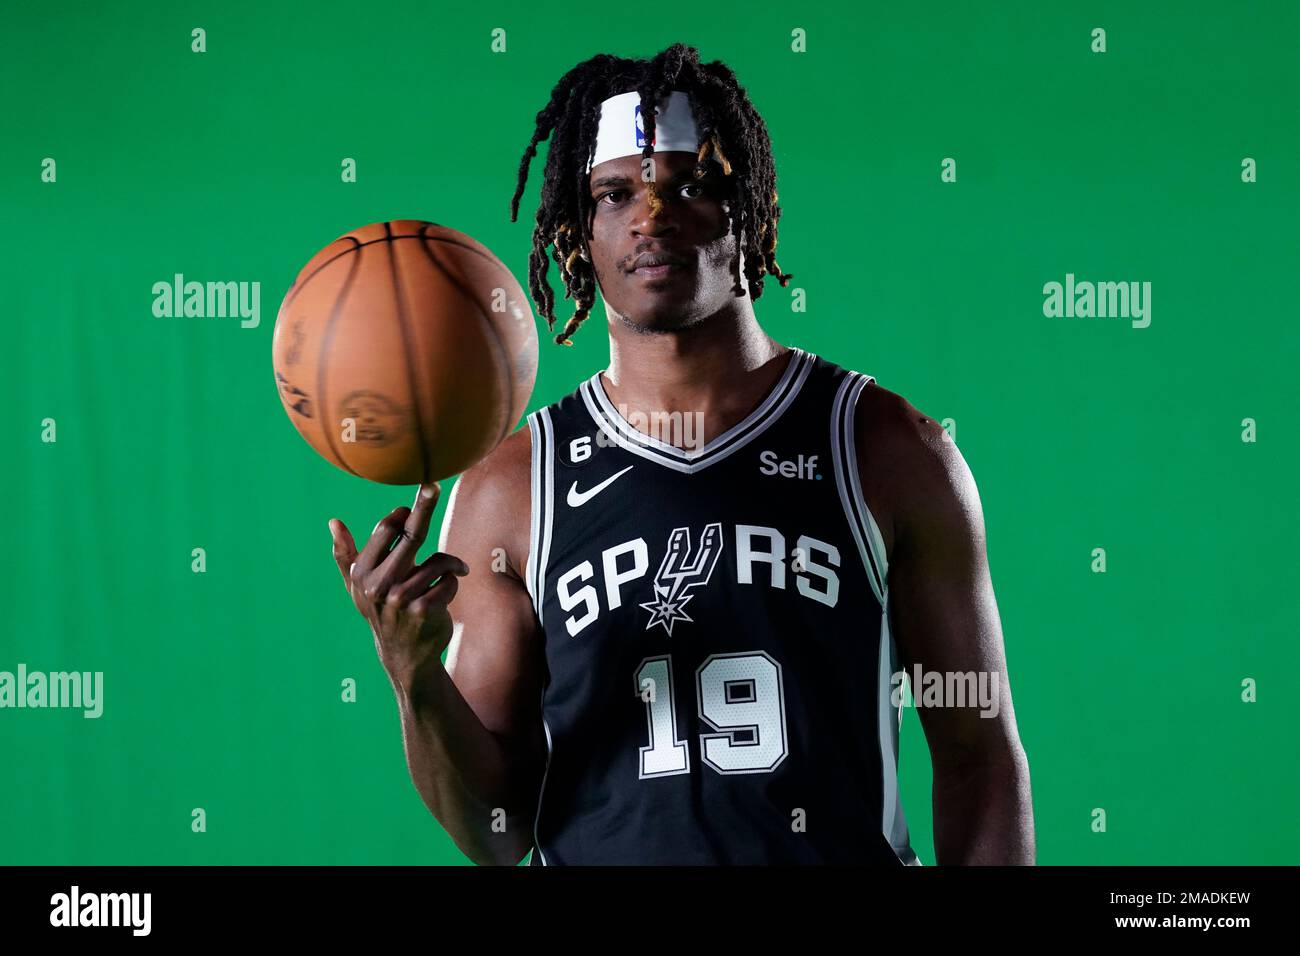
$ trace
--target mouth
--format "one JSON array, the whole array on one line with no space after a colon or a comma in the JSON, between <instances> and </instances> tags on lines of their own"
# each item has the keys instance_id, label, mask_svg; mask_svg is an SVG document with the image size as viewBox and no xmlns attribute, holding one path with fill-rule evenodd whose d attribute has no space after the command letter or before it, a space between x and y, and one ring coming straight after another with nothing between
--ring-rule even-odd
<instances>
[{"instance_id":1,"label":"mouth","mask_svg":"<svg viewBox=\"0 0 1300 956\"><path fill-rule=\"evenodd\" d=\"M686 271L693 265L686 260L663 254L644 254L635 260L631 274L646 279L653 279L676 275Z\"/></svg>"},{"instance_id":2,"label":"mouth","mask_svg":"<svg viewBox=\"0 0 1300 956\"><path fill-rule=\"evenodd\" d=\"M640 267L634 270L634 275L647 279L659 278L679 274L685 271L687 267L679 263L666 263L664 264Z\"/></svg>"}]
</instances>

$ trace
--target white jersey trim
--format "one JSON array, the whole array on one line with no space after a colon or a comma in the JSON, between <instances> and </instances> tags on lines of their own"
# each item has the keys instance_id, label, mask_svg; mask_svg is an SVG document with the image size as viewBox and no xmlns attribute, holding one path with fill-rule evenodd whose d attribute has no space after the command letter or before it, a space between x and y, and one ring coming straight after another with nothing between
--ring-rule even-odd
<instances>
[{"instance_id":1,"label":"white jersey trim","mask_svg":"<svg viewBox=\"0 0 1300 956\"><path fill-rule=\"evenodd\" d=\"M831 440L837 484L843 508L873 590L882 608L878 650L877 727L881 769L881 834L904 865L921 865L912 848L901 803L897 770L902 707L893 705L893 676L898 670L898 651L889 626L888 564L883 538L862 492L855 435L856 406L862 392L875 378L851 371L840 386L832 407Z\"/></svg>"},{"instance_id":2,"label":"white jersey trim","mask_svg":"<svg viewBox=\"0 0 1300 956\"><path fill-rule=\"evenodd\" d=\"M554 505L554 465L553 428L548 409L543 408L529 415L527 421L530 429L531 447L531 491L529 555L525 563L525 583L539 621L543 621L544 586L553 527Z\"/></svg>"},{"instance_id":3,"label":"white jersey trim","mask_svg":"<svg viewBox=\"0 0 1300 956\"><path fill-rule=\"evenodd\" d=\"M548 724L545 718L545 703L546 687L544 687L541 696L541 702L542 722L544 729L547 747L547 754L543 777L540 787L534 823L534 840L533 847L539 858L543 867L548 865L544 852L541 848L538 833L544 792L551 762L553 747L552 735Z\"/></svg>"},{"instance_id":4,"label":"white jersey trim","mask_svg":"<svg viewBox=\"0 0 1300 956\"><path fill-rule=\"evenodd\" d=\"M832 408L831 441L837 484L842 506L876 597L882 608L885 604L888 572L885 546L877 524L864 498L861 486L854 430L856 404L864 386L875 380L873 376L852 372L845 378L838 391Z\"/></svg>"},{"instance_id":5,"label":"white jersey trim","mask_svg":"<svg viewBox=\"0 0 1300 956\"><path fill-rule=\"evenodd\" d=\"M600 371L581 385L580 392L590 416L609 440L632 453L681 473L694 473L728 457L758 436L779 418L798 394L814 365L812 355L793 345L790 350L793 354L781 376L761 404L740 422L696 449L686 450L661 441L637 430L615 409L602 384Z\"/></svg>"},{"instance_id":6,"label":"white jersey trim","mask_svg":"<svg viewBox=\"0 0 1300 956\"><path fill-rule=\"evenodd\" d=\"M881 832L901 862L907 865L921 865L911 845L900 797L897 769L902 715L902 699L895 708L891 699L894 691L893 675L899 672L897 648L889 628L889 609L887 605L882 610L879 657L878 725L882 773L882 809Z\"/></svg>"},{"instance_id":7,"label":"white jersey trim","mask_svg":"<svg viewBox=\"0 0 1300 956\"><path fill-rule=\"evenodd\" d=\"M542 408L527 417L531 440L531 502L529 555L525 563L525 582L540 624L543 614L545 579L553 527L554 505L554 431L548 408ZM543 867L548 864L538 838L543 795L551 761L553 743L549 726L545 718L546 687L541 692L541 717L547 744L546 762L535 813L533 850Z\"/></svg>"}]
</instances>

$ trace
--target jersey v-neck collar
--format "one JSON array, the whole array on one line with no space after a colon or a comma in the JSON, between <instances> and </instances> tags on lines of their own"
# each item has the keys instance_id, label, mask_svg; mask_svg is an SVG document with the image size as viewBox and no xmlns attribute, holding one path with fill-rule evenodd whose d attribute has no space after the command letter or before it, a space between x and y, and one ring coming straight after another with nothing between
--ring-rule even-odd
<instances>
[{"instance_id":1,"label":"jersey v-neck collar","mask_svg":"<svg viewBox=\"0 0 1300 956\"><path fill-rule=\"evenodd\" d=\"M583 400L594 421L611 442L641 457L682 473L693 473L724 459L750 442L778 419L798 394L813 365L813 355L792 345L792 354L782 375L755 409L741 421L699 448L686 450L661 441L634 428L615 408L606 393L598 372L580 386Z\"/></svg>"}]
</instances>

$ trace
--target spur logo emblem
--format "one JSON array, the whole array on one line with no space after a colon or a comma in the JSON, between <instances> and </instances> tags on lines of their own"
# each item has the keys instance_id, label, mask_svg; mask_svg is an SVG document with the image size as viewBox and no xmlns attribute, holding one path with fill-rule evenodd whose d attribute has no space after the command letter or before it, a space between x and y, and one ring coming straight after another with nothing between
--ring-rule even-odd
<instances>
[{"instance_id":1,"label":"spur logo emblem","mask_svg":"<svg viewBox=\"0 0 1300 956\"><path fill-rule=\"evenodd\" d=\"M708 583L723 547L721 524L716 522L706 526L700 538L698 547L692 552L689 527L676 528L670 534L667 550L653 582L654 600L639 604L652 615L646 626L647 631L657 624L662 625L671 637L674 622L693 620L683 609L693 596L689 591Z\"/></svg>"}]
</instances>

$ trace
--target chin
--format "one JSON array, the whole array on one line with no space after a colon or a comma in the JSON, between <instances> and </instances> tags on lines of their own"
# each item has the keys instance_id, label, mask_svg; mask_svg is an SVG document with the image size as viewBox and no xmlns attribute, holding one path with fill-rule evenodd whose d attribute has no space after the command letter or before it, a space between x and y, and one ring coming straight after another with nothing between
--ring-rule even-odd
<instances>
[{"instance_id":1,"label":"chin","mask_svg":"<svg viewBox=\"0 0 1300 956\"><path fill-rule=\"evenodd\" d=\"M681 311L675 311L668 313L653 313L636 316L622 316L622 324L635 333L648 335L682 331L701 325L703 321L703 316Z\"/></svg>"}]
</instances>

